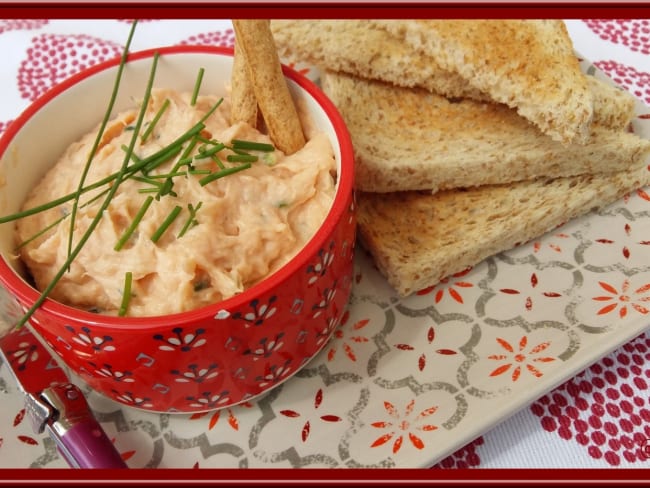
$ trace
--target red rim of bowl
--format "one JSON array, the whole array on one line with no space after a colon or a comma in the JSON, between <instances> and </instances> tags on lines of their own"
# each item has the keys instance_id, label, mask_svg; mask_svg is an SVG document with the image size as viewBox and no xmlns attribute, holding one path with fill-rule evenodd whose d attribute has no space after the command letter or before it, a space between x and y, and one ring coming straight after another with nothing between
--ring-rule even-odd
<instances>
[{"instance_id":1,"label":"red rim of bowl","mask_svg":"<svg viewBox=\"0 0 650 488\"><path fill-rule=\"evenodd\" d=\"M332 124L340 147L341 162L336 193L333 204L323 224L306 245L284 266L255 285L228 299L188 311L165 315L137 317L119 317L96 314L66 305L51 299L46 299L40 308L63 319L75 318L96 326L117 329L138 326L142 330L179 325L214 315L219 311L233 309L276 287L307 264L307 260L316 254L327 236L331 234L336 224L348 210L348 196L353 190L353 151L350 136L342 117L334 105L315 83L288 66L282 65L284 74L312 97L326 113ZM4 154L16 133L44 106L61 93L73 87L81 81L98 73L119 65L120 57L94 65L74 75L47 91L26 108L9 126L0 139L0 157ZM150 49L129 53L128 61L150 58L157 52L162 56L195 53L201 53L233 57L233 49L228 47L208 46L188 46L184 45ZM3 257L0 261L0 277L9 291L21 299L32 303L40 296L39 292L27 284L6 261Z\"/></svg>"}]
</instances>

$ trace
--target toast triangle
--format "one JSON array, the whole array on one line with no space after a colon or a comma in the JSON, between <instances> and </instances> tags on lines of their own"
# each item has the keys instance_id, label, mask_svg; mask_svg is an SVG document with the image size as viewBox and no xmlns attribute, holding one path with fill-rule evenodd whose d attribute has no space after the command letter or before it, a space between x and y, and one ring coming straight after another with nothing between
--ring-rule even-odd
<instances>
[{"instance_id":1,"label":"toast triangle","mask_svg":"<svg viewBox=\"0 0 650 488\"><path fill-rule=\"evenodd\" d=\"M464 99L451 100L422 89L409 89L374 80L367 80L341 73L324 72L321 79L323 89L338 108L349 129L355 149L356 167L355 179L357 188L364 191L383 192L414 190L436 191L453 188L505 183L540 177L561 177L587 173L608 173L625 170L643 164L650 153L650 142L624 130L595 125L587 143L564 145L541 133L538 128L504 105ZM603 104L601 117L606 118L615 105ZM612 111L611 118L620 118L619 123L630 119L627 112L623 117Z\"/></svg>"},{"instance_id":2,"label":"toast triangle","mask_svg":"<svg viewBox=\"0 0 650 488\"><path fill-rule=\"evenodd\" d=\"M379 270L400 296L407 296L423 288L435 285L444 278L474 266L488 257L507 250L540 236L572 219L609 205L630 192L650 184L650 172L646 166L633 170L606 175L584 175L573 177L527 181L509 185L493 185L464 190L459 189L431 194L427 192L399 192L384 194L358 192L357 196L359 241L370 253Z\"/></svg>"},{"instance_id":3,"label":"toast triangle","mask_svg":"<svg viewBox=\"0 0 650 488\"><path fill-rule=\"evenodd\" d=\"M395 36L403 39L414 48L434 59L440 67L464 78L469 85L488 95L495 101L516 109L519 114L534 123L546 134L563 143L579 143L587 141L593 116L593 98L574 52L572 43L564 22L560 20L517 19L495 20L437 20L380 20L372 22L382 26Z\"/></svg>"}]
</instances>

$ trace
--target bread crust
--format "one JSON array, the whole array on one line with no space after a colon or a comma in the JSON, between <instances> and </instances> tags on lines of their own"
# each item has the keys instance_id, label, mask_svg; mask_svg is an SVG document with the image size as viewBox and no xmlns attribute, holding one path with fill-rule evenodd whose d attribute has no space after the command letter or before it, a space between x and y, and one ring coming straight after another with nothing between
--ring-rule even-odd
<instances>
[{"instance_id":1,"label":"bread crust","mask_svg":"<svg viewBox=\"0 0 650 488\"><path fill-rule=\"evenodd\" d=\"M506 185L489 185L477 188L450 190L432 195L427 192L398 192L383 194L359 192L357 196L358 237L361 243L371 254L379 270L401 296L407 296L419 290L436 284L443 278L465 270L489 257L536 238L570 220L611 204L631 191L650 184L650 172L645 166L637 169L605 175L585 175L554 179L541 179Z\"/></svg>"},{"instance_id":2,"label":"bread crust","mask_svg":"<svg viewBox=\"0 0 650 488\"><path fill-rule=\"evenodd\" d=\"M593 116L593 99L585 77L581 70L564 22L560 20L516 19L495 20L381 20L373 22L407 43L414 49L434 59L442 68L459 75L471 86L488 95L493 100L507 105L539 127L542 132L563 143L581 143L588 139Z\"/></svg>"},{"instance_id":3,"label":"bread crust","mask_svg":"<svg viewBox=\"0 0 650 488\"><path fill-rule=\"evenodd\" d=\"M540 177L560 177L588 173L608 173L625 170L643 163L650 154L650 142L626 131L595 125L590 138L585 144L562 144L541 133L539 129L504 105L464 99L450 100L422 89L408 89L373 80L366 80L345 74L325 72L322 77L323 89L338 107L348 127L355 147L357 188L364 191L383 192L414 190L429 190L433 192L447 189L513 182ZM618 123L630 121L627 106L623 117L612 111ZM603 103L602 118L606 118L611 108Z\"/></svg>"},{"instance_id":4,"label":"bread crust","mask_svg":"<svg viewBox=\"0 0 650 488\"><path fill-rule=\"evenodd\" d=\"M271 27L278 50L281 56L293 62L306 62L321 69L346 73L364 78L381 80L405 87L421 87L448 97L467 97L479 100L487 100L488 96L467 84L461 76L440 67L435 60L414 50L405 42L368 20L271 20Z\"/></svg>"},{"instance_id":5,"label":"bread crust","mask_svg":"<svg viewBox=\"0 0 650 488\"><path fill-rule=\"evenodd\" d=\"M248 64L243 51L235 41L234 51L233 68L231 78L231 123L244 122L253 127L257 127L258 115L258 108L252 81L249 75L248 68Z\"/></svg>"},{"instance_id":6,"label":"bread crust","mask_svg":"<svg viewBox=\"0 0 650 488\"><path fill-rule=\"evenodd\" d=\"M650 184L650 142L627 131L635 109L635 98L610 83L582 73L564 24L560 21L452 21L432 20L340 21L290 20L270 23L282 56L319 67L323 89L339 109L352 136L356 161L358 239L371 255L376 266L400 296L407 296L486 259L537 237L574 218L610 204L631 191Z\"/></svg>"},{"instance_id":7,"label":"bread crust","mask_svg":"<svg viewBox=\"0 0 650 488\"><path fill-rule=\"evenodd\" d=\"M276 147L286 154L292 154L305 145L305 138L298 114L283 74L278 54L270 28L268 20L247 19L233 21L237 45L245 54L244 58L248 65L248 74L257 102L270 136Z\"/></svg>"}]
</instances>

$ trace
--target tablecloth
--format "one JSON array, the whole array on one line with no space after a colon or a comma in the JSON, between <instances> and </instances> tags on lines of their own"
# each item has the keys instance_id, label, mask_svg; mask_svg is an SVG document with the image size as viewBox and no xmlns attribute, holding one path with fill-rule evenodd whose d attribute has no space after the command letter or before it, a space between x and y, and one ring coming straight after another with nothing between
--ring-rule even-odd
<instances>
[{"instance_id":1,"label":"tablecloth","mask_svg":"<svg viewBox=\"0 0 650 488\"><path fill-rule=\"evenodd\" d=\"M649 468L650 462L650 332L633 339L570 380L541 397L436 464L435 468ZM29 103L50 87L86 66L119 54L130 26L126 20L22 20L0 20L0 50L2 57L0 76L0 134ZM571 19L565 21L577 51L646 104L650 104L650 20L593 20ZM0 368L0 468L37 467L62 468L66 466L46 436L33 433L25 418L22 400L4 366ZM190 43L233 45L233 33L228 20L143 20L131 48L136 50L160 45ZM221 454L196 440L194 445L170 435L156 437L147 447L136 441L131 449L122 448L122 456L131 467L221 467ZM217 421L231 429L237 428L236 418L224 411L220 417L212 415L210 429ZM640 307L636 309L650 323L650 311ZM143 420L140 429L152 428ZM103 416L102 421L111 424L111 419ZM130 436L127 428L122 439Z\"/></svg>"}]
</instances>

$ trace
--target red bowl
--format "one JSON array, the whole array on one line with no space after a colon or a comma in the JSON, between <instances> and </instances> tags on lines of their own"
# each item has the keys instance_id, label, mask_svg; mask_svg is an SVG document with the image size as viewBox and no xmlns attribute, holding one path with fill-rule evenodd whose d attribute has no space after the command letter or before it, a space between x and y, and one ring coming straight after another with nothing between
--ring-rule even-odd
<instances>
[{"instance_id":1,"label":"red bowl","mask_svg":"<svg viewBox=\"0 0 650 488\"><path fill-rule=\"evenodd\" d=\"M161 412L198 412L228 407L260 396L294 375L323 348L340 321L350 296L356 223L353 194L353 152L349 134L337 110L314 83L287 67L282 67L293 96L306 102L315 124L329 135L339 168L335 200L323 224L306 246L285 266L256 285L230 299L184 313L152 317L112 317L90 313L47 299L30 320L30 326L86 384L117 402L142 409ZM0 141L0 178L7 181L0 189L0 216L16 212L29 192L66 146L99 122L102 108L93 99L108 100L120 59L96 65L62 83L33 103L6 131ZM219 95L231 77L232 49L182 46L155 50L161 55L155 84L191 92L199 68L205 68L205 79L211 79L214 94ZM0 225L0 284L0 319L14 322L38 299L39 293L25 281L25 275L12 252L13 223ZM116 112L143 93L154 50L130 54L116 105Z\"/></svg>"}]
</instances>

